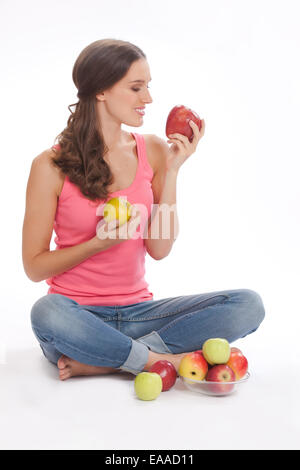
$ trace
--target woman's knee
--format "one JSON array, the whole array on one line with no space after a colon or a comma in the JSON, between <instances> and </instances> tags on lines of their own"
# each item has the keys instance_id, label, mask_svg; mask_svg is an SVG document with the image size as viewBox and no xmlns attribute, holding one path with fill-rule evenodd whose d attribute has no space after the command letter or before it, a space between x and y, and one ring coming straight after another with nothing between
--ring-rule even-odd
<instances>
[{"instance_id":1,"label":"woman's knee","mask_svg":"<svg viewBox=\"0 0 300 470\"><path fill-rule=\"evenodd\" d=\"M62 312L66 310L67 305L71 300L62 295L58 294L47 294L36 301L32 307L31 312L31 321L32 327L38 328L44 330L48 330L51 325L56 322L57 316L62 317Z\"/></svg>"},{"instance_id":2,"label":"woman's knee","mask_svg":"<svg viewBox=\"0 0 300 470\"><path fill-rule=\"evenodd\" d=\"M240 298L241 302L245 307L246 316L246 320L251 331L255 331L259 326L263 320L265 316L265 310L263 302L261 297L256 291L249 289L242 289L238 292L240 292Z\"/></svg>"}]
</instances>

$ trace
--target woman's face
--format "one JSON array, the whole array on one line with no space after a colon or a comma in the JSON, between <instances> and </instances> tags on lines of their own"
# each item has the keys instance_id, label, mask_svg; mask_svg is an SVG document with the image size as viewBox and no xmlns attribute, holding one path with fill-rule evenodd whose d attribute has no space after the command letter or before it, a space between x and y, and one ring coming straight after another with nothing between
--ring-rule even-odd
<instances>
[{"instance_id":1,"label":"woman's face","mask_svg":"<svg viewBox=\"0 0 300 470\"><path fill-rule=\"evenodd\" d=\"M129 126L138 127L143 124L143 116L136 111L136 108L144 107L153 101L150 94L148 87L151 78L149 66L145 59L139 59L132 64L125 76L110 89L99 94L96 97L100 106L100 115L104 120L111 119L119 124L123 123Z\"/></svg>"}]
</instances>

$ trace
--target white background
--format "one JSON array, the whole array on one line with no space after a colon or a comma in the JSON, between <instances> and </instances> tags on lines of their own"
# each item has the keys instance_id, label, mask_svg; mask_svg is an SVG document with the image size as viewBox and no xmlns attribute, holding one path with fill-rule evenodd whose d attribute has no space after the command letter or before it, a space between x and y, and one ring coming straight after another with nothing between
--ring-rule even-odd
<instances>
[{"instance_id":1,"label":"white background","mask_svg":"<svg viewBox=\"0 0 300 470\"><path fill-rule=\"evenodd\" d=\"M299 447L299 314L299 193L299 113L300 99L299 32L300 6L298 1L236 0L136 1L63 0L41 1L2 0L0 8L1 86L1 267L0 379L1 383L1 448L189 449L246 448L295 448ZM93 41L108 37L133 42L146 53L152 77L150 85L153 103L148 105L142 128L123 128L133 132L155 134L165 139L165 122L170 109L178 103L194 109L206 122L206 132L196 151L182 167L178 179L177 194L180 234L169 256L159 262L146 257L146 279L156 298L238 288L250 288L260 293L265 304L266 318L257 332L237 342L250 361L251 380L236 394L223 399L193 395L178 386L152 402L141 402L134 397L132 376L82 378L59 382L56 369L43 358L30 327L30 309L35 300L47 292L46 282L32 283L23 272L21 249L26 186L32 159L50 146L65 126L69 116L68 105L77 102L76 89L72 81L72 67L81 50Z\"/></svg>"}]
</instances>

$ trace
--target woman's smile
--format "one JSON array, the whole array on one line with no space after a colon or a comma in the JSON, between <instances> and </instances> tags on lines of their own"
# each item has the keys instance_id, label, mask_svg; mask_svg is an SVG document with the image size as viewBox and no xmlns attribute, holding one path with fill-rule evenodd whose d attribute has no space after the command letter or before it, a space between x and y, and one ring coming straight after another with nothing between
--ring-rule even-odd
<instances>
[{"instance_id":1,"label":"woman's smile","mask_svg":"<svg viewBox=\"0 0 300 470\"><path fill-rule=\"evenodd\" d=\"M145 113L144 109L142 108L135 108L136 112L141 115L143 116Z\"/></svg>"}]
</instances>

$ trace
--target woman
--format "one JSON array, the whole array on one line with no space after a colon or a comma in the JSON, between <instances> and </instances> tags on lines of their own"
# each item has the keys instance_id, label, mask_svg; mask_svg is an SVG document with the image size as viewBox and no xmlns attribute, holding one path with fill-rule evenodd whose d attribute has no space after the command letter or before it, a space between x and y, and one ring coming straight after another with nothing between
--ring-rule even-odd
<instances>
[{"instance_id":1,"label":"woman","mask_svg":"<svg viewBox=\"0 0 300 470\"><path fill-rule=\"evenodd\" d=\"M205 129L204 119L200 133L196 123L190 122L193 133L192 143L182 134L169 135L168 143L153 134L145 135L125 132L121 127L122 123L136 128L143 125L143 108L152 101L148 87L151 78L146 56L137 46L121 40L103 39L92 43L81 52L74 65L73 80L78 90L78 101L68 120L67 126L58 137L58 144L44 151L33 160L27 186L26 203L23 231L23 263L26 274L34 282L45 280L50 285L48 292L33 305L31 313L32 329L46 358L58 366L60 379L64 380L72 376L104 374L125 370L134 374L149 370L153 363L166 358L178 369L181 358L188 352L200 349L205 340L212 337L222 337L231 342L256 330L264 317L264 308L260 296L252 290L243 289L173 297L157 300L149 290L144 277L144 264L146 252L157 261L168 255L177 236L176 185L179 168L195 151ZM105 224L100 209L111 197L124 197L132 206L132 216L127 224ZM173 220L168 237L161 235L161 208L172 208ZM53 228L56 234L56 250L49 251ZM139 226L142 236L137 236Z\"/></svg>"}]
</instances>

